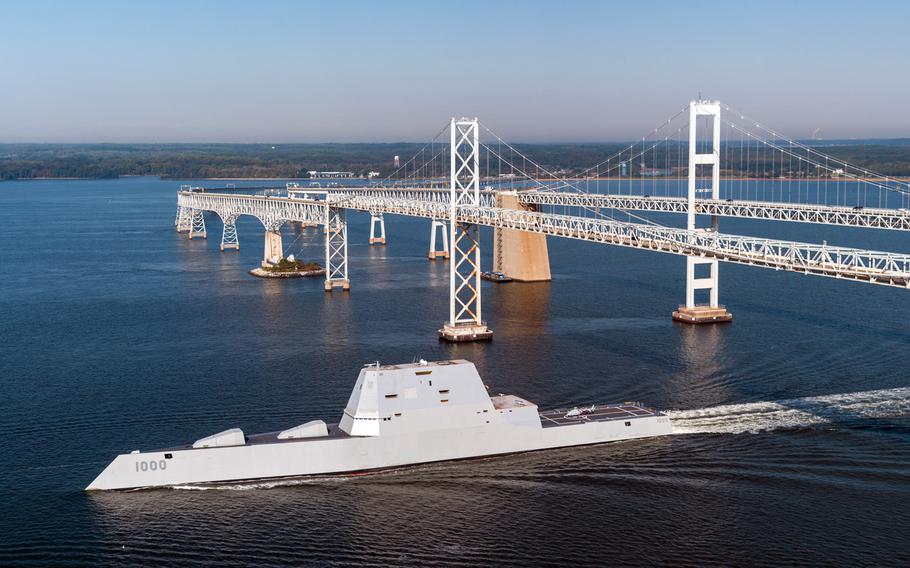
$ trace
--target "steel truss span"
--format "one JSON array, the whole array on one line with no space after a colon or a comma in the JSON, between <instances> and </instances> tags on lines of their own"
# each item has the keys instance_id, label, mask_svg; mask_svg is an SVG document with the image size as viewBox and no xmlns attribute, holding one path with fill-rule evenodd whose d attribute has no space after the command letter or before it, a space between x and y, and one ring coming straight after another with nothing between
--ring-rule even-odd
<instances>
[{"instance_id":1,"label":"steel truss span","mask_svg":"<svg viewBox=\"0 0 910 568\"><path fill-rule=\"evenodd\" d=\"M714 258L721 261L898 287L910 287L910 255L723 234L709 231L681 229L610 220L481 206L461 206L456 209L457 222L540 233L554 236L696 257ZM229 210L236 214L283 221L302 221L325 224L327 202L269 197L180 192L177 204L186 208L216 211ZM332 207L438 219L448 217L451 205L448 201L405 200L397 190L394 195L328 195Z\"/></svg>"},{"instance_id":2,"label":"steel truss span","mask_svg":"<svg viewBox=\"0 0 910 568\"><path fill-rule=\"evenodd\" d=\"M809 204L707 199L695 199L696 214L749 218L765 220L786 221L896 230L910 230L910 212L895 209L857 208ZM687 214L687 199L683 197L653 197L607 194L595 194L572 192L519 191L519 202L530 205L597 208L676 213Z\"/></svg>"},{"instance_id":3,"label":"steel truss span","mask_svg":"<svg viewBox=\"0 0 910 568\"><path fill-rule=\"evenodd\" d=\"M359 187L342 187L340 188L333 188L329 191L335 200L356 197L369 197L374 198L430 202L451 205L451 190L447 189L412 187L414 188ZM495 207L496 192L491 190L478 190L479 205ZM312 195L314 191L292 190L287 193L292 197Z\"/></svg>"},{"instance_id":4,"label":"steel truss span","mask_svg":"<svg viewBox=\"0 0 910 568\"><path fill-rule=\"evenodd\" d=\"M893 230L910 230L910 211L885 208L860 208L812 204L760 201L705 199L695 198L696 214L757 219L847 226ZM661 212L687 214L687 197L664 197L537 190L518 190L518 201L525 205L614 209L634 211ZM449 190L419 188L332 188L332 194L449 203ZM480 204L486 206L495 207L495 191L486 190L480 192Z\"/></svg>"},{"instance_id":5,"label":"steel truss span","mask_svg":"<svg viewBox=\"0 0 910 568\"><path fill-rule=\"evenodd\" d=\"M276 231L286 221L297 221L313 224L326 224L326 211L324 202L269 197L204 193L181 191L178 195L178 207L186 209L214 211L223 219L245 215L256 217L268 231Z\"/></svg>"}]
</instances>

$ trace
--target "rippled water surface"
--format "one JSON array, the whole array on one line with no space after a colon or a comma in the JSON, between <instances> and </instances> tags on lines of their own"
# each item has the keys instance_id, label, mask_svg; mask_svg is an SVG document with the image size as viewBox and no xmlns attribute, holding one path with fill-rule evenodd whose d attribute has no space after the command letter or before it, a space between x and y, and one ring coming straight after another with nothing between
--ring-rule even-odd
<instances>
[{"instance_id":1,"label":"rippled water surface","mask_svg":"<svg viewBox=\"0 0 910 568\"><path fill-rule=\"evenodd\" d=\"M908 291L729 265L721 267L721 298L736 317L732 325L696 328L673 324L668 316L684 294L682 257L551 239L552 283L484 285L484 313L496 335L489 345L438 344L434 332L447 313L447 264L427 262L428 221L387 216L388 247L367 246L368 216L351 214L351 294L325 294L319 280L262 281L246 274L262 254L262 228L255 219L240 220L241 252L218 252L218 217L207 218L210 239L188 241L173 232L176 182L141 178L112 181L40 181L0 185L0 565L274 565L280 564L433 565L910 565L910 295ZM670 411L678 434L663 438L402 469L359 477L86 495L81 489L119 452L189 441L235 425L251 432L278 430L313 418L337 419L361 364L371 361L400 362L415 359L470 358L493 391L518 393L545 407L639 399ZM725 231L910 253L907 234L721 219ZM321 260L321 234L285 227L285 247L305 259Z\"/></svg>"}]
</instances>

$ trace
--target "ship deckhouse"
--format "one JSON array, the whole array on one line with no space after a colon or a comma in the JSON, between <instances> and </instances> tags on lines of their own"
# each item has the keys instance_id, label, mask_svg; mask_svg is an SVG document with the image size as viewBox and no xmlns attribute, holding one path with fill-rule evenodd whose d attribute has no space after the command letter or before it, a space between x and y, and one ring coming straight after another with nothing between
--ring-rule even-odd
<instances>
[{"instance_id":1,"label":"ship deckhouse","mask_svg":"<svg viewBox=\"0 0 910 568\"><path fill-rule=\"evenodd\" d=\"M340 429L352 436L394 435L443 429L464 428L501 423L508 423L536 428L541 427L536 405L513 396L491 398L473 364L464 360L454 360L398 365L369 365L361 370L340 422Z\"/></svg>"}]
</instances>

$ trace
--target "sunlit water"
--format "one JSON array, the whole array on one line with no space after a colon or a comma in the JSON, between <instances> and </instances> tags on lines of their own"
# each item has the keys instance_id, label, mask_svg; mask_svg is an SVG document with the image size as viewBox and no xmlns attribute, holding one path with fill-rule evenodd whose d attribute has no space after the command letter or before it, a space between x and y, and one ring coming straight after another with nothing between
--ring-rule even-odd
<instances>
[{"instance_id":1,"label":"sunlit water","mask_svg":"<svg viewBox=\"0 0 910 568\"><path fill-rule=\"evenodd\" d=\"M484 285L484 315L496 333L493 343L457 346L437 343L435 331L447 313L448 264L425 260L430 226L423 220L387 216L388 247L368 247L366 215L351 214L351 293L324 294L319 280L264 281L245 274L262 255L262 229L254 219L240 220L241 252L218 252L219 221L207 218L210 239L189 241L173 232L176 181L128 180L0 183L0 564L245 565L295 564L715 565L910 565L910 378L908 374L910 297L908 291L731 265L721 266L721 298L736 318L732 325L695 328L672 323L669 314L683 296L683 258L551 238L552 283ZM369 361L400 362L416 358L470 358L495 392L515 392L545 407L636 399L669 410L678 434L665 438L408 468L366 476L87 495L81 489L119 452L172 445L237 425L249 433L285 428L313 418L337 419L360 365ZM909 252L906 234L721 219L725 232ZM288 252L320 261L321 233L284 228Z\"/></svg>"}]
</instances>

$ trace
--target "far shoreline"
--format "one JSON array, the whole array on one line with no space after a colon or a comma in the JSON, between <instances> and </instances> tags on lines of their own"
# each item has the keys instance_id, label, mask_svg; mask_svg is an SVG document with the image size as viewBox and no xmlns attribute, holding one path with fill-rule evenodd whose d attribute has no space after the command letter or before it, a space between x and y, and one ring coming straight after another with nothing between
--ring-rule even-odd
<instances>
[{"instance_id":1,"label":"far shoreline","mask_svg":"<svg viewBox=\"0 0 910 568\"><path fill-rule=\"evenodd\" d=\"M282 181L323 183L330 182L336 178L306 178L266 177L236 178L232 177L204 178L173 178L154 175L123 175L116 178L92 177L41 177L6 179L0 180L0 182L56 181L114 181L119 179L138 178L153 178L162 181L263 181ZM669 176L665 177L647 176L632 176L626 177L557 178L540 178L539 182L566 182L579 183L603 181L627 181L631 182L652 181L656 182L675 181L685 181L686 177ZM807 178L725 177L726 181L813 182L855 182L857 179L843 177L839 178L831 178L815 177ZM891 180L904 181L910 181L910 176L889 176L885 177L870 177L861 179L871 182ZM372 178L358 177L337 179L367 181ZM233 189L244 189L240 187Z\"/></svg>"}]
</instances>

